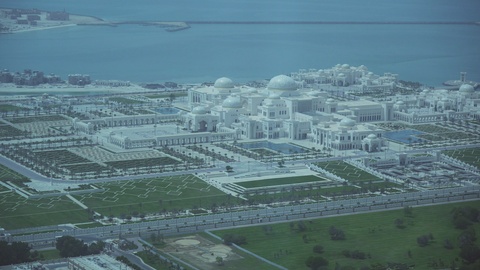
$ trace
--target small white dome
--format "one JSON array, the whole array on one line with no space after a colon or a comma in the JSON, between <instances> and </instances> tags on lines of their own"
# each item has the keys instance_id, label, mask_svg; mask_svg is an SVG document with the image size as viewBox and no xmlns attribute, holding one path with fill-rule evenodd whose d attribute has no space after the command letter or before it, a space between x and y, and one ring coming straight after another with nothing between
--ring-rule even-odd
<instances>
[{"instance_id":1,"label":"small white dome","mask_svg":"<svg viewBox=\"0 0 480 270\"><path fill-rule=\"evenodd\" d=\"M367 67L363 65L362 65L358 67L359 69L363 70L367 70Z\"/></svg>"},{"instance_id":2,"label":"small white dome","mask_svg":"<svg viewBox=\"0 0 480 270\"><path fill-rule=\"evenodd\" d=\"M350 69L350 66L347 64L343 64L342 67L344 69Z\"/></svg>"},{"instance_id":3,"label":"small white dome","mask_svg":"<svg viewBox=\"0 0 480 270\"><path fill-rule=\"evenodd\" d=\"M325 101L328 103L335 103L335 100L331 98L329 98Z\"/></svg>"},{"instance_id":4,"label":"small white dome","mask_svg":"<svg viewBox=\"0 0 480 270\"><path fill-rule=\"evenodd\" d=\"M297 85L295 81L290 77L285 75L279 75L274 77L273 77L268 84L267 87L270 91L271 90L294 91L297 90Z\"/></svg>"},{"instance_id":5,"label":"small white dome","mask_svg":"<svg viewBox=\"0 0 480 270\"><path fill-rule=\"evenodd\" d=\"M448 98L444 97L441 99L441 101L446 102L450 101L449 100Z\"/></svg>"},{"instance_id":6,"label":"small white dome","mask_svg":"<svg viewBox=\"0 0 480 270\"><path fill-rule=\"evenodd\" d=\"M207 109L206 108L202 106L198 106L198 107L193 108L191 112L193 113L191 114L195 114L200 115L205 114L207 113Z\"/></svg>"},{"instance_id":7,"label":"small white dome","mask_svg":"<svg viewBox=\"0 0 480 270\"><path fill-rule=\"evenodd\" d=\"M373 134L370 134L366 137L369 139L375 139L378 137L376 135L372 133Z\"/></svg>"},{"instance_id":8,"label":"small white dome","mask_svg":"<svg viewBox=\"0 0 480 270\"><path fill-rule=\"evenodd\" d=\"M270 93L268 97L268 99L280 99L280 94L276 93Z\"/></svg>"},{"instance_id":9,"label":"small white dome","mask_svg":"<svg viewBox=\"0 0 480 270\"><path fill-rule=\"evenodd\" d=\"M475 91L472 85L468 84L462 84L459 89L460 92L467 93L471 93Z\"/></svg>"},{"instance_id":10,"label":"small white dome","mask_svg":"<svg viewBox=\"0 0 480 270\"><path fill-rule=\"evenodd\" d=\"M345 77L345 74L344 73L340 73L339 72L338 77Z\"/></svg>"},{"instance_id":11,"label":"small white dome","mask_svg":"<svg viewBox=\"0 0 480 270\"><path fill-rule=\"evenodd\" d=\"M239 96L233 95L232 95L223 101L222 106L225 108L241 108L242 106L241 100Z\"/></svg>"},{"instance_id":12,"label":"small white dome","mask_svg":"<svg viewBox=\"0 0 480 270\"><path fill-rule=\"evenodd\" d=\"M217 88L234 88L234 84L232 80L226 77L222 77L222 78L217 79L214 84L214 87Z\"/></svg>"},{"instance_id":13,"label":"small white dome","mask_svg":"<svg viewBox=\"0 0 480 270\"><path fill-rule=\"evenodd\" d=\"M340 126L347 127L351 127L355 126L356 122L355 120L347 118L345 118L340 121Z\"/></svg>"},{"instance_id":14,"label":"small white dome","mask_svg":"<svg viewBox=\"0 0 480 270\"><path fill-rule=\"evenodd\" d=\"M397 105L404 105L404 101L400 100L395 103Z\"/></svg>"},{"instance_id":15,"label":"small white dome","mask_svg":"<svg viewBox=\"0 0 480 270\"><path fill-rule=\"evenodd\" d=\"M312 97L316 97L320 95L320 92L315 90L313 90L309 92L306 94Z\"/></svg>"}]
</instances>

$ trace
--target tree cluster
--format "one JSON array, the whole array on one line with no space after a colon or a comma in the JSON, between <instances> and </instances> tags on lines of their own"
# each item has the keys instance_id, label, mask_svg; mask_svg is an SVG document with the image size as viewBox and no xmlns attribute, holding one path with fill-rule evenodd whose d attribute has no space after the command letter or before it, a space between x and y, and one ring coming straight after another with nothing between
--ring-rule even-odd
<instances>
[{"instance_id":1,"label":"tree cluster","mask_svg":"<svg viewBox=\"0 0 480 270\"><path fill-rule=\"evenodd\" d=\"M430 244L430 243L434 238L432 234L431 233L427 235L424 235L417 237L417 242L420 247L424 247Z\"/></svg>"},{"instance_id":2,"label":"tree cluster","mask_svg":"<svg viewBox=\"0 0 480 270\"><path fill-rule=\"evenodd\" d=\"M357 250L352 250L354 251L348 250L343 250L342 253L345 257L354 259L363 260L370 256L368 255L364 252Z\"/></svg>"},{"instance_id":3,"label":"tree cluster","mask_svg":"<svg viewBox=\"0 0 480 270\"><path fill-rule=\"evenodd\" d=\"M331 238L331 240L344 240L346 239L344 231L340 229L333 226L332 225L329 229L329 233Z\"/></svg>"},{"instance_id":4,"label":"tree cluster","mask_svg":"<svg viewBox=\"0 0 480 270\"><path fill-rule=\"evenodd\" d=\"M476 208L470 206L458 207L452 210L452 221L455 228L463 231L460 234L457 239L460 250L459 256L462 258L467 265L464 269L479 269L475 267L480 266L480 249L476 243L476 234L475 230L473 226L470 226L474 223L479 222L480 218L480 211Z\"/></svg>"},{"instance_id":5,"label":"tree cluster","mask_svg":"<svg viewBox=\"0 0 480 270\"><path fill-rule=\"evenodd\" d=\"M31 248L27 243L21 242L15 242L9 243L5 241L0 241L0 265L7 265L23 263L38 260L38 251L31 252Z\"/></svg>"},{"instance_id":6,"label":"tree cluster","mask_svg":"<svg viewBox=\"0 0 480 270\"><path fill-rule=\"evenodd\" d=\"M247 243L246 238L246 237L242 235L230 234L226 234L223 236L224 244L229 245L233 244L240 245L245 244Z\"/></svg>"},{"instance_id":7,"label":"tree cluster","mask_svg":"<svg viewBox=\"0 0 480 270\"><path fill-rule=\"evenodd\" d=\"M101 241L99 242L95 242L89 245L85 244L84 241L75 238L71 236L63 236L58 238L56 242L56 248L59 252L61 257L73 257L89 255L94 254L98 254L105 248L105 243Z\"/></svg>"},{"instance_id":8,"label":"tree cluster","mask_svg":"<svg viewBox=\"0 0 480 270\"><path fill-rule=\"evenodd\" d=\"M477 222L480 220L480 214L479 210L473 207L467 206L463 207L459 207L452 210L452 217L455 228L460 229L465 229L471 225L472 223Z\"/></svg>"},{"instance_id":9,"label":"tree cluster","mask_svg":"<svg viewBox=\"0 0 480 270\"><path fill-rule=\"evenodd\" d=\"M329 263L326 259L320 256L311 256L305 261L305 265L311 269L312 270L316 270L327 269L327 267Z\"/></svg>"}]
</instances>

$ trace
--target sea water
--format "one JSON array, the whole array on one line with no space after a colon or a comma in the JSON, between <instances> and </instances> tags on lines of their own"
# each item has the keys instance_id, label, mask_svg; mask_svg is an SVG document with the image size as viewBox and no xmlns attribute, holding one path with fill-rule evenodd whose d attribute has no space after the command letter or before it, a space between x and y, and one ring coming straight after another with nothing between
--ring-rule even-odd
<instances>
[{"instance_id":1,"label":"sea water","mask_svg":"<svg viewBox=\"0 0 480 270\"><path fill-rule=\"evenodd\" d=\"M102 26L79 26L37 31L0 35L0 67L16 72L27 68L57 74L64 78L71 73L89 74L93 79L116 80L126 80L136 82L197 82L214 81L217 77L227 76L238 82L270 78L279 74L288 74L303 68L324 69L336 64L365 65L374 73L381 74L385 72L398 73L403 80L419 81L428 85L438 85L446 80L458 78L461 71L466 71L468 79L480 81L480 26L470 25L270 25L203 25L193 24L190 29L176 32L168 32L159 27L138 25ZM473 0L448 1L436 0L414 1L390 1L386 0L362 1L351 0L337 1L282 0L252 1L191 0L169 1L147 0L130 1L122 0L86 0L81 2L72 0L26 1L1 0L0 6L49 10L65 10L71 13L98 17L108 21L142 20L147 21L359 21L480 21L480 2Z\"/></svg>"}]
</instances>

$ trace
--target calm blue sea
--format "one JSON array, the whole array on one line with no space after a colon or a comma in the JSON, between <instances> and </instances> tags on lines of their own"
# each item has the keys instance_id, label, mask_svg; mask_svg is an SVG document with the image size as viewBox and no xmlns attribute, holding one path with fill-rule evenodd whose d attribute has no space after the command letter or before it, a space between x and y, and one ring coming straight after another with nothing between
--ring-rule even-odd
<instances>
[{"instance_id":1,"label":"calm blue sea","mask_svg":"<svg viewBox=\"0 0 480 270\"><path fill-rule=\"evenodd\" d=\"M96 26L81 26L6 35L0 35L0 67L15 71L29 68L59 75L64 78L71 73L90 74L93 79L108 79L129 80L135 82L195 82L212 81L219 77L226 76L238 82L268 78L281 74L287 74L302 68L327 68L336 64L365 65L375 73L391 72L400 74L400 79L422 82L434 86L446 80L459 78L459 71L466 71L468 79L480 81L480 26L452 25L194 25L188 30L169 33L158 27L134 25L123 25L118 27ZM276 21L480 21L480 0L406 0L402 1L384 0L359 1L355 0L331 1L313 0L239 0L235 1L215 0L198 1L194 0L161 1L157 0L47 0L0 0L1 7L35 8L46 10L65 10L71 13L94 16L111 21L140 20L155 21L216 20Z\"/></svg>"}]
</instances>

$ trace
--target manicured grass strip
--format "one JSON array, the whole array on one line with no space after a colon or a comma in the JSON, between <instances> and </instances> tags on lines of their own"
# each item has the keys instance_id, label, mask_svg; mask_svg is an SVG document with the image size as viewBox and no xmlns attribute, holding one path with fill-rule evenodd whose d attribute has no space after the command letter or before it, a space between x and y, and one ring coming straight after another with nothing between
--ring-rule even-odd
<instances>
[{"instance_id":1,"label":"manicured grass strip","mask_svg":"<svg viewBox=\"0 0 480 270\"><path fill-rule=\"evenodd\" d=\"M174 176L131 181L124 181L96 184L97 187L105 190L104 192L79 195L74 196L80 201L92 209L106 216L111 216L131 215L134 213L160 213L164 211L198 208L206 208L210 209L212 206L229 205L233 203L237 203L240 199L233 198L192 175L183 175L179 176Z\"/></svg>"},{"instance_id":2,"label":"manicured grass strip","mask_svg":"<svg viewBox=\"0 0 480 270\"><path fill-rule=\"evenodd\" d=\"M8 229L16 229L20 228L71 223L80 223L89 221L87 211L83 209L72 201L65 197L53 197L38 199L27 199L15 193L11 192L12 193L5 193L0 196L0 227Z\"/></svg>"},{"instance_id":3,"label":"manicured grass strip","mask_svg":"<svg viewBox=\"0 0 480 270\"><path fill-rule=\"evenodd\" d=\"M23 185L23 183L31 181L28 178L16 172L5 166L0 164L0 181L6 182L7 181L13 182L14 183L18 185Z\"/></svg>"},{"instance_id":4,"label":"manicured grass strip","mask_svg":"<svg viewBox=\"0 0 480 270\"><path fill-rule=\"evenodd\" d=\"M320 181L329 181L325 179L315 176L299 176L297 177L278 178L263 180L248 181L242 182L238 182L234 184L247 188L264 187L282 185L313 182Z\"/></svg>"},{"instance_id":5,"label":"manicured grass strip","mask_svg":"<svg viewBox=\"0 0 480 270\"><path fill-rule=\"evenodd\" d=\"M58 250L54 248L55 249L42 250L38 250L39 256L41 261L48 260L60 259L62 258Z\"/></svg>"},{"instance_id":6,"label":"manicured grass strip","mask_svg":"<svg viewBox=\"0 0 480 270\"><path fill-rule=\"evenodd\" d=\"M342 178L352 182L382 181L382 179L367 172L353 166L343 161L330 161L328 162L324 162L316 163L314 164Z\"/></svg>"},{"instance_id":7,"label":"manicured grass strip","mask_svg":"<svg viewBox=\"0 0 480 270\"><path fill-rule=\"evenodd\" d=\"M44 116L35 116L25 117L13 118L5 119L8 121L12 123L18 124L21 123L30 123L37 122L50 121L54 121L69 120L64 117L60 115L48 115Z\"/></svg>"},{"instance_id":8,"label":"manicured grass strip","mask_svg":"<svg viewBox=\"0 0 480 270\"><path fill-rule=\"evenodd\" d=\"M469 148L467 149L461 149L453 150L443 151L444 154L452 157L462 161L473 166L475 166L480 169L480 148Z\"/></svg>"},{"instance_id":9,"label":"manicured grass strip","mask_svg":"<svg viewBox=\"0 0 480 270\"><path fill-rule=\"evenodd\" d=\"M307 229L301 232L291 228L290 223L285 223L241 228L229 230L215 231L217 235L233 234L246 236L247 242L243 247L263 257L290 269L306 269L305 262L308 257L314 255L312 251L314 245L323 245L325 252L320 255L330 262L329 269L334 269L336 263L343 267L351 266L357 269L377 263L385 264L389 262L405 263L409 265L415 265L415 269L432 269L432 262L444 262L448 268L452 262L456 260L459 254L458 237L462 231L454 229L451 218L451 212L455 207L468 206L479 208L479 201L414 208L412 217L404 217L404 210L397 210L319 219L303 222ZM358 250L370 254L371 258L363 260L358 260L347 258L341 252L345 250ZM343 230L346 236L346 240L330 240L329 229L332 225ZM434 238L431 244L425 247L420 247L416 242L417 237L431 233ZM396 228L394 221L399 218L403 219L406 227L402 229ZM450 250L443 248L443 242L448 239L454 244L454 249ZM474 223L473 227L476 231L480 230L480 223ZM461 264L456 261L457 267ZM266 226L270 227L267 231Z\"/></svg>"}]
</instances>

